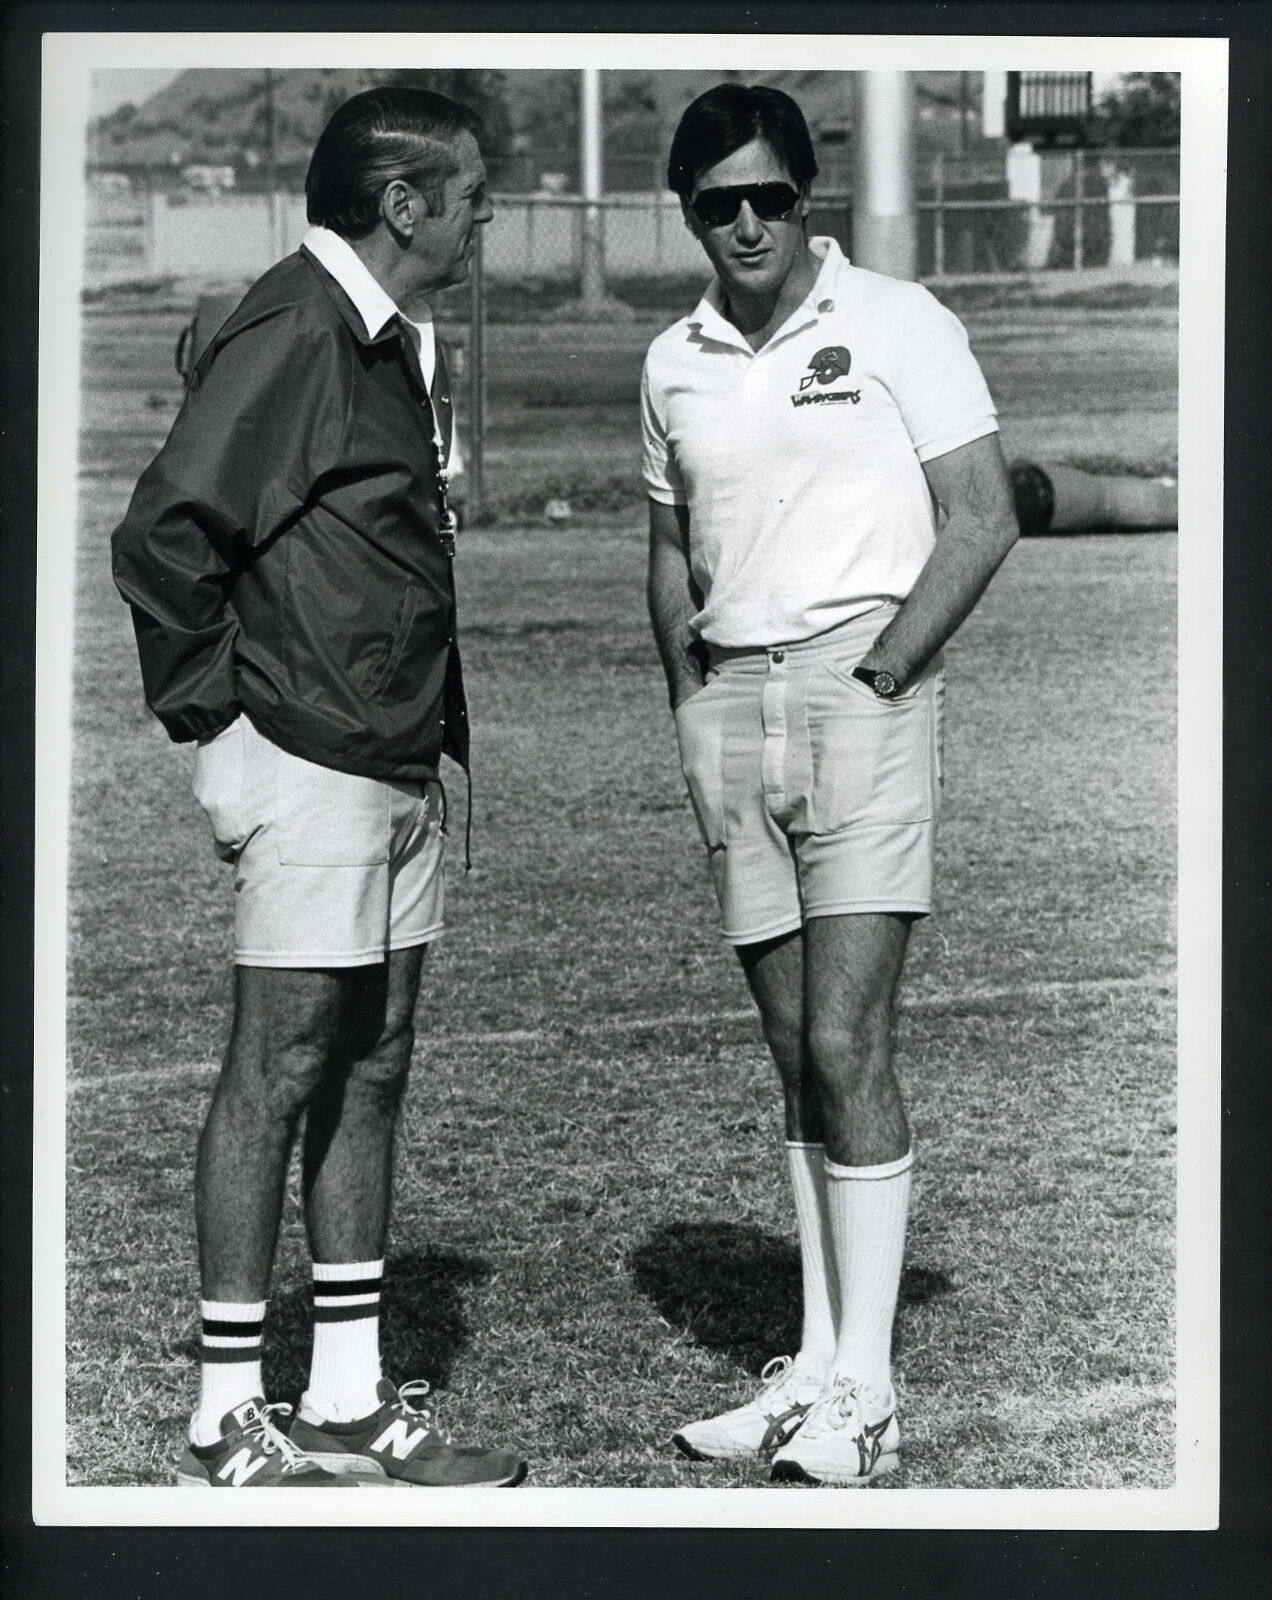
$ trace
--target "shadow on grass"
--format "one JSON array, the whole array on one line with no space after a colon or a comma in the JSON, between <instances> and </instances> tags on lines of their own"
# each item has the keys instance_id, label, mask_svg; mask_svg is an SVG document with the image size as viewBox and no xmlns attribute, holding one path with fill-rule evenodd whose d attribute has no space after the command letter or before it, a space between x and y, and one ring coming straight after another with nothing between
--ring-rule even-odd
<instances>
[{"instance_id":1,"label":"shadow on grass","mask_svg":"<svg viewBox=\"0 0 1272 1600\"><path fill-rule=\"evenodd\" d=\"M654 1231L634 1249L629 1259L634 1282L672 1326L688 1333L699 1346L723 1353L743 1368L756 1371L773 1354L798 1348L801 1288L798 1252L791 1244L748 1224L721 1222L672 1222Z\"/></svg>"},{"instance_id":2,"label":"shadow on grass","mask_svg":"<svg viewBox=\"0 0 1272 1600\"><path fill-rule=\"evenodd\" d=\"M425 1377L435 1389L445 1389L455 1361L469 1339L469 1327L464 1311L467 1292L489 1278L490 1268L484 1261L451 1251L440 1249L398 1253L386 1262L381 1312L381 1351L384 1374L398 1383ZM307 1382L311 1342L311 1298L308 1284L283 1288L270 1300L266 1325L263 1374L268 1397L297 1402Z\"/></svg>"},{"instance_id":3,"label":"shadow on grass","mask_svg":"<svg viewBox=\"0 0 1272 1600\"><path fill-rule=\"evenodd\" d=\"M772 1355L799 1349L802 1294L799 1255L795 1246L750 1224L674 1222L654 1231L632 1251L629 1262L635 1284L673 1327L688 1333L699 1346L720 1352L745 1369L756 1372ZM901 1305L920 1305L952 1289L954 1280L942 1269L915 1265L904 1268L900 1292Z\"/></svg>"}]
</instances>

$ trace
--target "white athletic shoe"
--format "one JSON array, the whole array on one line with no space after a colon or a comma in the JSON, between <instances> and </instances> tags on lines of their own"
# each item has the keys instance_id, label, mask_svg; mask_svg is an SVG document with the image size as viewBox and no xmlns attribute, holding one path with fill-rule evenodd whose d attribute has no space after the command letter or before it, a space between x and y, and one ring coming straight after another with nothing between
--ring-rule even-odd
<instances>
[{"instance_id":1,"label":"white athletic shoe","mask_svg":"<svg viewBox=\"0 0 1272 1600\"><path fill-rule=\"evenodd\" d=\"M877 1390L852 1380L842 1380L824 1392L806 1417L796 1436L773 1455L773 1479L849 1486L863 1484L896 1468L901 1437L895 1413L895 1392Z\"/></svg>"},{"instance_id":2,"label":"white athletic shoe","mask_svg":"<svg viewBox=\"0 0 1272 1600\"><path fill-rule=\"evenodd\" d=\"M761 1371L762 1388L750 1402L716 1417L685 1425L673 1435L673 1443L690 1459L731 1459L766 1458L793 1437L826 1385L824 1371L798 1365L790 1356L772 1358Z\"/></svg>"}]
</instances>

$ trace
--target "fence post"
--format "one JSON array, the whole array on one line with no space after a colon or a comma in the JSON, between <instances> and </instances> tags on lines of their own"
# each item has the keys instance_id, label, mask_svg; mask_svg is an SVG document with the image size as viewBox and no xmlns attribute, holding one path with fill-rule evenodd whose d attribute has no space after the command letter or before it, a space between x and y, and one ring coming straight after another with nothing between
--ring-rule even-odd
<instances>
[{"instance_id":1,"label":"fence post","mask_svg":"<svg viewBox=\"0 0 1272 1600\"><path fill-rule=\"evenodd\" d=\"M934 197L935 201L934 220L934 274L938 277L943 276L945 271L945 212L944 208L945 184L945 166L944 151L937 150L935 158L934 169Z\"/></svg>"},{"instance_id":2,"label":"fence post","mask_svg":"<svg viewBox=\"0 0 1272 1600\"><path fill-rule=\"evenodd\" d=\"M1007 154L1008 194L1010 198L1026 202L1024 209L1026 220L1026 270L1045 270L1055 225L1054 217L1044 212L1042 205L1042 163L1040 155L1029 142L1017 142L1010 147Z\"/></svg>"},{"instance_id":3,"label":"fence post","mask_svg":"<svg viewBox=\"0 0 1272 1600\"><path fill-rule=\"evenodd\" d=\"M468 514L470 521L481 517L485 505L484 474L484 452L486 420L485 277L483 228L475 229L470 295L467 372L469 433L467 470L469 477Z\"/></svg>"},{"instance_id":4,"label":"fence post","mask_svg":"<svg viewBox=\"0 0 1272 1600\"><path fill-rule=\"evenodd\" d=\"M1109 266L1131 266L1135 260L1136 208L1134 196L1135 190L1133 175L1130 171L1119 169L1115 162L1105 162L1105 174L1107 178L1110 228L1110 243Z\"/></svg>"},{"instance_id":5,"label":"fence post","mask_svg":"<svg viewBox=\"0 0 1272 1600\"><path fill-rule=\"evenodd\" d=\"M281 260L287 253L286 204L286 195L272 188L269 194L269 212L272 261Z\"/></svg>"},{"instance_id":6,"label":"fence post","mask_svg":"<svg viewBox=\"0 0 1272 1600\"><path fill-rule=\"evenodd\" d=\"M580 135L581 191L587 203L582 213L580 296L587 307L597 310L603 306L606 298L606 272L603 215L598 204L602 194L601 99L599 68L585 68L581 70Z\"/></svg>"},{"instance_id":7,"label":"fence post","mask_svg":"<svg viewBox=\"0 0 1272 1600\"><path fill-rule=\"evenodd\" d=\"M147 215L146 253L148 274L161 277L164 273L165 243L165 223L167 208L167 196L161 191L156 190L150 194Z\"/></svg>"},{"instance_id":8,"label":"fence post","mask_svg":"<svg viewBox=\"0 0 1272 1600\"><path fill-rule=\"evenodd\" d=\"M1074 266L1075 271L1081 271L1084 266L1084 209L1083 205L1084 185L1084 153L1081 148L1075 148L1073 155L1074 223L1073 232Z\"/></svg>"}]
</instances>

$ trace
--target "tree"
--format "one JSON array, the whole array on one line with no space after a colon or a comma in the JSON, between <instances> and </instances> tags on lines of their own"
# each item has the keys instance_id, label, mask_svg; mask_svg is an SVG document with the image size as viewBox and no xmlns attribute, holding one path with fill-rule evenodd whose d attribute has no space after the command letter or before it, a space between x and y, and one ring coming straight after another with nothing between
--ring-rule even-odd
<instances>
[{"instance_id":1,"label":"tree","mask_svg":"<svg viewBox=\"0 0 1272 1600\"><path fill-rule=\"evenodd\" d=\"M374 75L378 82L433 90L472 107L481 119L481 149L488 162L500 161L512 150L512 124L507 99L506 81L503 72L489 69L446 69L440 70L399 69Z\"/></svg>"},{"instance_id":2,"label":"tree","mask_svg":"<svg viewBox=\"0 0 1272 1600\"><path fill-rule=\"evenodd\" d=\"M1132 147L1178 146L1180 139L1180 75L1176 73L1129 73L1118 87L1105 92L1094 107L1091 124L1092 142L1098 145Z\"/></svg>"}]
</instances>

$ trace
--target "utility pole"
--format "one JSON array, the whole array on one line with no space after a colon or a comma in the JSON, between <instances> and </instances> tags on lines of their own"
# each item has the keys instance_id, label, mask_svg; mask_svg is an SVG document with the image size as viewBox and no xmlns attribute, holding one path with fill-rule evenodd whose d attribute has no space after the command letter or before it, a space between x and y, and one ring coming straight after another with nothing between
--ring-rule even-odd
<instances>
[{"instance_id":1,"label":"utility pole","mask_svg":"<svg viewBox=\"0 0 1272 1600\"><path fill-rule=\"evenodd\" d=\"M265 178L268 191L272 194L276 187L276 165L273 72L267 67L264 71L264 97L263 95Z\"/></svg>"},{"instance_id":2,"label":"utility pole","mask_svg":"<svg viewBox=\"0 0 1272 1600\"><path fill-rule=\"evenodd\" d=\"M599 310L606 302L603 221L599 203L602 197L602 146L600 69L584 67L580 74L580 169L582 196L585 202L582 213L581 258L581 297L584 307Z\"/></svg>"},{"instance_id":3,"label":"utility pole","mask_svg":"<svg viewBox=\"0 0 1272 1600\"><path fill-rule=\"evenodd\" d=\"M863 71L857 75L856 110L853 142L852 257L856 265L911 280L917 275L917 240L914 173L914 103L911 73L900 71Z\"/></svg>"},{"instance_id":4,"label":"utility pole","mask_svg":"<svg viewBox=\"0 0 1272 1600\"><path fill-rule=\"evenodd\" d=\"M273 70L266 68L264 72L264 93L263 100L265 185L272 252L275 258L281 258L286 249L280 197L277 188Z\"/></svg>"},{"instance_id":5,"label":"utility pole","mask_svg":"<svg viewBox=\"0 0 1272 1600\"><path fill-rule=\"evenodd\" d=\"M959 71L959 147L960 155L966 157L969 146L969 131L968 127L970 111L969 72Z\"/></svg>"}]
</instances>

